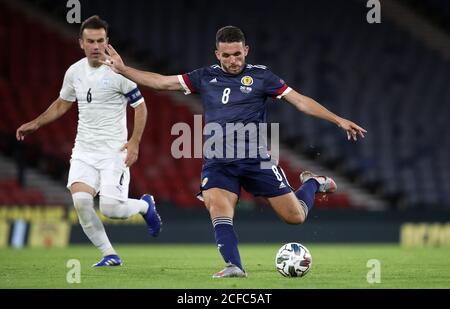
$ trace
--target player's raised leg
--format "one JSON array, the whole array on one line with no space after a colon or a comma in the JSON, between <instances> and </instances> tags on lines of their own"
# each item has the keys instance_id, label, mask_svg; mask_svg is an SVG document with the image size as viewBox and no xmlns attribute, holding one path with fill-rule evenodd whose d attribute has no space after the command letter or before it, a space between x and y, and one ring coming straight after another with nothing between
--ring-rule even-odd
<instances>
[{"instance_id":1,"label":"player's raised leg","mask_svg":"<svg viewBox=\"0 0 450 309\"><path fill-rule=\"evenodd\" d=\"M319 187L316 191L323 193L332 193L336 191L337 190L337 186L333 179L330 177L322 175L317 175L309 171L304 171L300 174L300 178L302 185L306 184L309 180L313 180L312 179L317 181L319 185Z\"/></svg>"},{"instance_id":2,"label":"player's raised leg","mask_svg":"<svg viewBox=\"0 0 450 309\"><path fill-rule=\"evenodd\" d=\"M142 214L148 228L149 234L153 236L153 237L157 237L162 229L162 222L161 218L156 209L156 204L153 196L149 194L144 194L141 198L141 200L145 201L148 205L147 211L143 214Z\"/></svg>"},{"instance_id":3,"label":"player's raised leg","mask_svg":"<svg viewBox=\"0 0 450 309\"><path fill-rule=\"evenodd\" d=\"M126 219L134 215L138 214L142 215L148 227L149 234L154 237L158 236L161 229L161 219L156 209L153 195L144 194L140 200L128 198L128 192L130 180L130 175L129 168L124 165L123 154L109 161L105 160L107 168L101 169L100 174L101 183L100 192L100 211L107 217L113 219Z\"/></svg>"},{"instance_id":4,"label":"player's raised leg","mask_svg":"<svg viewBox=\"0 0 450 309\"><path fill-rule=\"evenodd\" d=\"M289 192L279 196L267 198L271 206L280 218L285 222L289 224L301 224L305 221L306 217L305 212L301 204L293 192Z\"/></svg>"},{"instance_id":5,"label":"player's raised leg","mask_svg":"<svg viewBox=\"0 0 450 309\"><path fill-rule=\"evenodd\" d=\"M150 234L155 237L159 234L161 227L161 219L156 210L153 196L146 194L140 199L141 200L128 198L126 201L122 201L116 198L102 195L100 197L100 211L107 217L113 219L127 219L132 216L138 214L142 215L148 227L149 233Z\"/></svg>"},{"instance_id":6,"label":"player's raised leg","mask_svg":"<svg viewBox=\"0 0 450 309\"><path fill-rule=\"evenodd\" d=\"M238 196L234 193L218 188L211 188L202 192L205 205L209 212L214 227L216 243L221 254L224 260L227 264L227 267L213 276L213 278L240 277L245 277L247 276L243 268L238 248L238 239L233 227L234 209L238 199Z\"/></svg>"},{"instance_id":7,"label":"player's raised leg","mask_svg":"<svg viewBox=\"0 0 450 309\"><path fill-rule=\"evenodd\" d=\"M81 225L84 232L97 249L101 251L103 258L101 261L92 266L118 266L123 263L112 246L109 240L102 222L97 215L94 209L94 197L96 193L94 189L88 185L80 182L75 182L70 187L75 208Z\"/></svg>"},{"instance_id":8,"label":"player's raised leg","mask_svg":"<svg viewBox=\"0 0 450 309\"><path fill-rule=\"evenodd\" d=\"M316 192L327 193L331 193L337 190L336 184L332 178L325 176L316 175L309 171L301 172L300 179L302 184L297 191L278 196L269 198L268 199L272 207L281 218L288 224L301 224L305 221L308 214L314 204L314 200Z\"/></svg>"},{"instance_id":9,"label":"player's raised leg","mask_svg":"<svg viewBox=\"0 0 450 309\"><path fill-rule=\"evenodd\" d=\"M333 179L327 176L313 174L313 173L309 171L305 171L300 174L300 180L302 184L295 194L305 211L307 216L309 210L313 207L314 201L315 193L319 192L322 193L332 193L337 190L337 186Z\"/></svg>"}]
</instances>

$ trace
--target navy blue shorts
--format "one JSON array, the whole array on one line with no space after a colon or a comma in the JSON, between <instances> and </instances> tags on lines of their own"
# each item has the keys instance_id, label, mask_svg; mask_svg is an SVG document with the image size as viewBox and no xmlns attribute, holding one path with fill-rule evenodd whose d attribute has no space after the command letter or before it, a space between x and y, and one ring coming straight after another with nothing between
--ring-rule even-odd
<instances>
[{"instance_id":1,"label":"navy blue shorts","mask_svg":"<svg viewBox=\"0 0 450 309\"><path fill-rule=\"evenodd\" d=\"M267 169L261 169L261 160L247 160L249 159L230 162L215 162L203 165L201 176L202 181L198 197L201 199L201 191L213 188L220 188L235 193L239 198L240 194L241 186L248 192L255 196L272 197L283 195L292 191L284 172L279 166L274 163L271 164L271 168Z\"/></svg>"}]
</instances>

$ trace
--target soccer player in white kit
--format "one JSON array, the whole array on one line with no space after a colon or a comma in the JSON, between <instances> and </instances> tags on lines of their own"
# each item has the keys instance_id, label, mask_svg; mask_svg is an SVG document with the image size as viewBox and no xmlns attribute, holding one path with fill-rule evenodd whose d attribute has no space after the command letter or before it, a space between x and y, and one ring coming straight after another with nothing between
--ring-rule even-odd
<instances>
[{"instance_id":1,"label":"soccer player in white kit","mask_svg":"<svg viewBox=\"0 0 450 309\"><path fill-rule=\"evenodd\" d=\"M81 226L87 236L103 255L102 260L92 266L119 266L123 262L110 243L102 223L94 209L94 196L100 195L100 210L107 218L124 219L139 213L143 216L150 234L155 237L159 234L161 227L161 220L156 210L153 196L144 194L140 200L127 198L130 178L129 168L138 158L139 144L145 127L147 116L147 109L143 98L135 83L116 73L109 67L101 64L99 60L103 59L108 41L108 24L97 16L92 16L83 22L80 29L79 43L86 56L71 66L66 72L59 98L54 101L47 110L35 119L18 127L16 134L17 140L23 140L25 136L35 131L39 128L57 119L67 112L77 100L79 113L77 133L71 159L67 186L71 193ZM128 104L135 109L134 129L131 137L127 142L126 110Z\"/></svg>"}]
</instances>

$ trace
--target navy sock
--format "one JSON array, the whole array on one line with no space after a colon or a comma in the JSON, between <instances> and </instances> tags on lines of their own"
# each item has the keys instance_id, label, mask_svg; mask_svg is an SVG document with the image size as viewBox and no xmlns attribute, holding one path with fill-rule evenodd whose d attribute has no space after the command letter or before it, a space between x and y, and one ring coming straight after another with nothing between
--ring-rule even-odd
<instances>
[{"instance_id":1,"label":"navy sock","mask_svg":"<svg viewBox=\"0 0 450 309\"><path fill-rule=\"evenodd\" d=\"M217 217L212 220L213 226L214 226L216 243L221 254L223 258L226 263L231 263L237 266L243 270L239 252L238 247L238 239L233 227L232 218L226 217Z\"/></svg>"},{"instance_id":2,"label":"navy sock","mask_svg":"<svg viewBox=\"0 0 450 309\"><path fill-rule=\"evenodd\" d=\"M297 198L300 202L305 211L306 215L308 214L309 210L311 210L313 206L314 202L315 194L317 191L319 187L319 183L314 179L310 179L304 183L296 192L295 190L295 194Z\"/></svg>"}]
</instances>

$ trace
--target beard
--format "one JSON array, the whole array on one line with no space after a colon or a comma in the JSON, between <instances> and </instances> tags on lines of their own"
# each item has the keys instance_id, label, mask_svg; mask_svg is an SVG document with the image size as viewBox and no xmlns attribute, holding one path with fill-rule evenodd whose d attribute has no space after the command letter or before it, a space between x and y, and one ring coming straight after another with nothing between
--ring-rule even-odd
<instances>
[{"instance_id":1,"label":"beard","mask_svg":"<svg viewBox=\"0 0 450 309\"><path fill-rule=\"evenodd\" d=\"M227 73L235 75L240 74L244 66L244 64L243 64L239 66L234 66L233 68L229 67L227 68L226 66L222 65L222 67Z\"/></svg>"}]
</instances>

